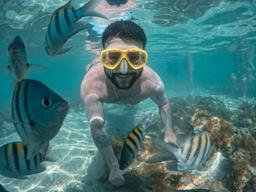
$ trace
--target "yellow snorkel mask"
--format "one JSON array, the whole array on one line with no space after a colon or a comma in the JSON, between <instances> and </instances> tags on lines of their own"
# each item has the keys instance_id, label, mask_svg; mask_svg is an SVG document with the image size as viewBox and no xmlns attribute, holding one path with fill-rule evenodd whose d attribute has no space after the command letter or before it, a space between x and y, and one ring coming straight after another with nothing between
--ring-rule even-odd
<instances>
[{"instance_id":1,"label":"yellow snorkel mask","mask_svg":"<svg viewBox=\"0 0 256 192\"><path fill-rule=\"evenodd\" d=\"M102 62L104 67L108 69L113 70L117 68L120 64L123 58L124 59L125 59L130 67L135 70L137 70L143 68L146 64L148 59L148 55L146 51L142 49L136 48L129 48L125 49L117 48L111 48L101 51L100 58L101 62Z\"/></svg>"}]
</instances>

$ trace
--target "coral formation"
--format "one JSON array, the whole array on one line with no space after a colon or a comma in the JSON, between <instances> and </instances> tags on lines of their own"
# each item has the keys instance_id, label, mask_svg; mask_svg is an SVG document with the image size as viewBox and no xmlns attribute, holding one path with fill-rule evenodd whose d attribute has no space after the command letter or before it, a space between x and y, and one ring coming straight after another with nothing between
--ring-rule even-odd
<instances>
[{"instance_id":1,"label":"coral formation","mask_svg":"<svg viewBox=\"0 0 256 192\"><path fill-rule=\"evenodd\" d=\"M197 132L208 131L209 135L214 146L214 150L210 157L200 170L194 173L188 172L176 172L168 169L168 161L151 164L146 163L146 159L152 156L158 152L153 143L153 139L157 137L162 139L163 133L160 120L149 130L137 157L126 172L125 176L127 183L124 187L136 191L169 191L177 189L195 189L199 188L208 189L211 191L230 191L234 192L247 191L256 191L256 142L255 138L256 132L256 109L255 104L242 102L237 111L232 111L227 108L224 103L215 98L207 97L189 97L185 99L181 98L175 98L171 99L173 126L178 135L186 134L190 135ZM214 168L215 177L204 174L208 172L217 156L218 153L223 154L225 161L219 162L218 166ZM115 139L113 145L117 154L119 154L122 146L122 139ZM247 119L247 124L242 123L244 119Z\"/></svg>"}]
</instances>

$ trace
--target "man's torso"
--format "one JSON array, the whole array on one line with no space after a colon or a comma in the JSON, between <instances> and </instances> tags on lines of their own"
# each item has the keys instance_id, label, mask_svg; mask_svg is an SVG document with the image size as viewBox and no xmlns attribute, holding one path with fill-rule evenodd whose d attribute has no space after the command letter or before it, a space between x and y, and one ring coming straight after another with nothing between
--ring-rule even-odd
<instances>
[{"instance_id":1,"label":"man's torso","mask_svg":"<svg viewBox=\"0 0 256 192\"><path fill-rule=\"evenodd\" d=\"M86 89L85 90L86 95L91 94L97 94L102 102L110 103L129 104L136 104L143 100L148 98L153 95L156 90L162 86L162 82L158 75L149 67L145 66L141 75L136 81L131 88L127 89L118 89L106 76L104 72L103 66L100 64L95 64L87 73L83 80L82 85L82 89Z\"/></svg>"}]
</instances>

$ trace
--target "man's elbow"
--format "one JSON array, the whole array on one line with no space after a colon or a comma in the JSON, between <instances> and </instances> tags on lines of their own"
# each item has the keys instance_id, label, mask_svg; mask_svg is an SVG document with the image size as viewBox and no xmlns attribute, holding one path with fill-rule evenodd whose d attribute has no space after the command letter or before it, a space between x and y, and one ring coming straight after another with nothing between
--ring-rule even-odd
<instances>
[{"instance_id":1,"label":"man's elbow","mask_svg":"<svg viewBox=\"0 0 256 192\"><path fill-rule=\"evenodd\" d=\"M159 105L159 109L161 110L168 111L170 110L170 103L168 101L166 102L161 105Z\"/></svg>"},{"instance_id":2,"label":"man's elbow","mask_svg":"<svg viewBox=\"0 0 256 192\"><path fill-rule=\"evenodd\" d=\"M82 98L85 104L87 104L94 103L99 101L99 96L98 95L94 93L89 93L91 94L84 94L83 93Z\"/></svg>"}]
</instances>

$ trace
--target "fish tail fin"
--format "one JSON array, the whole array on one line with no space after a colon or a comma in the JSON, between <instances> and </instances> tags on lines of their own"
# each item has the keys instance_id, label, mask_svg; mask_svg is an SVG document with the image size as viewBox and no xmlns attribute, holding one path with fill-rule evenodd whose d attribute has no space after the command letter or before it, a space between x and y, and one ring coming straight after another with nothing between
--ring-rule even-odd
<instances>
[{"instance_id":1,"label":"fish tail fin","mask_svg":"<svg viewBox=\"0 0 256 192\"><path fill-rule=\"evenodd\" d=\"M95 9L100 2L102 0L91 0L76 11L79 13L81 13L82 16L91 16L100 17L106 19L108 19L108 17L103 14L102 14L95 10Z\"/></svg>"}]
</instances>

